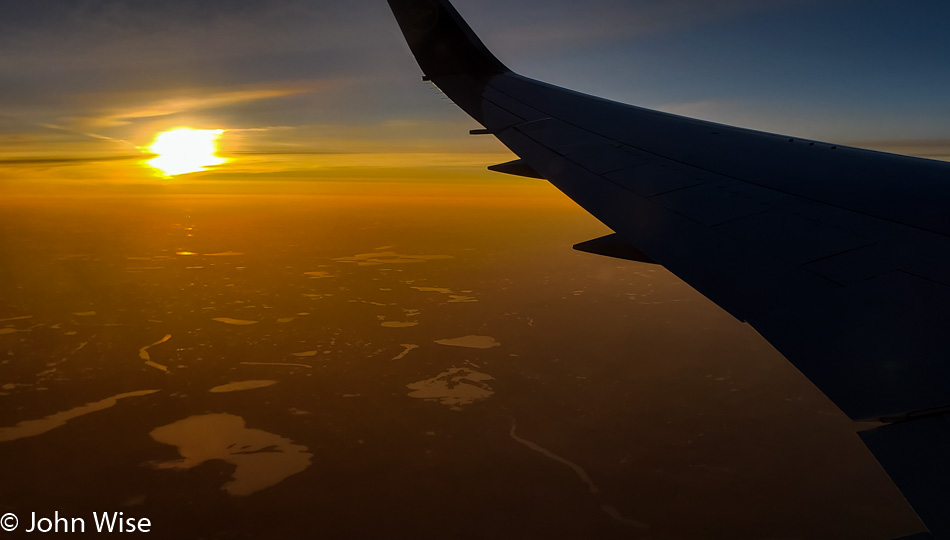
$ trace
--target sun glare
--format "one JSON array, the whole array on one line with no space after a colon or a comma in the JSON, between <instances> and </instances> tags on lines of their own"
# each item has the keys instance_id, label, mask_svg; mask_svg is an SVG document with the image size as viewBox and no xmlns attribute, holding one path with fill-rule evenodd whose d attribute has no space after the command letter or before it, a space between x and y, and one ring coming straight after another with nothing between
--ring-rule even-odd
<instances>
[{"instance_id":1,"label":"sun glare","mask_svg":"<svg viewBox=\"0 0 950 540\"><path fill-rule=\"evenodd\" d=\"M149 149L153 153L159 156L147 161L148 165L162 172L163 176L172 176L202 171L207 167L223 164L228 160L215 155L217 148L216 141L225 130L199 130L188 128L179 128L158 134Z\"/></svg>"}]
</instances>

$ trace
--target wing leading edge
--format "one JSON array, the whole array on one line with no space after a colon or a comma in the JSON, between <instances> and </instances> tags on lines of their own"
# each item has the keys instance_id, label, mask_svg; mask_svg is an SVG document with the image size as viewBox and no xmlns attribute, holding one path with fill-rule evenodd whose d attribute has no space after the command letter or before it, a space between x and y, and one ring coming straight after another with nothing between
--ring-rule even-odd
<instances>
[{"instance_id":1,"label":"wing leading edge","mask_svg":"<svg viewBox=\"0 0 950 540\"><path fill-rule=\"evenodd\" d=\"M880 419L889 425L861 434L864 440L937 538L950 538L950 493L950 468L920 445L948 446L950 439L950 347L942 336L950 316L950 176L950 164L755 131L677 116L597 98L521 77L496 60L447 0L388 0L412 51L428 79L522 159L494 170L545 178L617 233L577 247L586 251L661 264L739 319L748 322L854 420Z\"/></svg>"}]
</instances>

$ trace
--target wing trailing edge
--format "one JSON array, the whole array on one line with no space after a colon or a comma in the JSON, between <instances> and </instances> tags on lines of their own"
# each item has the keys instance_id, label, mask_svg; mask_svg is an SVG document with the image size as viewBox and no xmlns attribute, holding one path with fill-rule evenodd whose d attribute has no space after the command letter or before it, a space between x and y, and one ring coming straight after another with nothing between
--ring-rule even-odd
<instances>
[{"instance_id":1,"label":"wing trailing edge","mask_svg":"<svg viewBox=\"0 0 950 540\"><path fill-rule=\"evenodd\" d=\"M931 415L901 421L859 433L860 437L894 482L928 528L933 538L950 538L950 489L941 479L950 478L950 412ZM932 538L928 535L919 538Z\"/></svg>"}]
</instances>

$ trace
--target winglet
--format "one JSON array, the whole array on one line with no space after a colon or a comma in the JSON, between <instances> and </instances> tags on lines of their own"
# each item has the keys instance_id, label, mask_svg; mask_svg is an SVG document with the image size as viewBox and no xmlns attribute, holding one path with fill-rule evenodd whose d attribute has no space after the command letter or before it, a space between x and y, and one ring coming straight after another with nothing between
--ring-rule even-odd
<instances>
[{"instance_id":1,"label":"winglet","mask_svg":"<svg viewBox=\"0 0 950 540\"><path fill-rule=\"evenodd\" d=\"M483 44L451 4L445 0L388 0L391 8L414 56L427 77L433 79L444 76L462 74L488 76L509 71Z\"/></svg>"},{"instance_id":2,"label":"winglet","mask_svg":"<svg viewBox=\"0 0 950 540\"><path fill-rule=\"evenodd\" d=\"M447 96L477 121L483 124L482 94L489 79L494 76L511 72L483 44L451 4L446 0L387 0L412 52L425 75L424 80L430 80Z\"/></svg>"}]
</instances>

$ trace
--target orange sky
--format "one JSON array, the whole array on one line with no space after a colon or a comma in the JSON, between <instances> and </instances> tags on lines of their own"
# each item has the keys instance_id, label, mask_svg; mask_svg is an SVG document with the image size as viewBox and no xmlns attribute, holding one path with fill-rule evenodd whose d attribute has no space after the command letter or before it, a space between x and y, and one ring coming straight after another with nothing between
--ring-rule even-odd
<instances>
[{"instance_id":1,"label":"orange sky","mask_svg":"<svg viewBox=\"0 0 950 540\"><path fill-rule=\"evenodd\" d=\"M1 194L130 190L203 185L209 191L247 190L223 183L256 181L276 189L278 181L373 181L529 182L488 172L485 167L514 157L490 136L469 136L467 130L478 127L431 85L425 83L387 7L374 1L275 0L264 4L241 0L192 3L167 0L145 3L117 0L91 4L64 4L54 9L32 3L5 3L0 10L0 104L0 190ZM535 3L458 1L458 7L502 61L524 75L624 102L750 128L940 159L950 159L946 70L941 68L946 35L935 10L947 9L943 3L927 2L912 7L881 4L860 10L814 2L740 0L719 4L681 0L660 3L595 0L586 5L554 0L541 12ZM142 164L157 133L181 126L223 130L219 154L229 161L215 170L168 179Z\"/></svg>"},{"instance_id":2,"label":"orange sky","mask_svg":"<svg viewBox=\"0 0 950 540\"><path fill-rule=\"evenodd\" d=\"M212 192L233 190L222 185L230 181L277 183L283 181L408 181L527 182L521 179L487 171L486 166L516 158L493 138L469 136L467 132L474 124L461 120L456 123L394 122L368 127L335 125L226 130L219 139L217 155L227 159L225 163L202 172L168 177L146 163L153 157L148 148L160 131L182 125L158 126L142 130L131 140L121 140L54 126L40 126L34 134L18 136L0 148L0 192L10 194L62 189L67 191L114 190L124 187L205 185ZM195 127L220 129L222 125L195 123Z\"/></svg>"}]
</instances>

